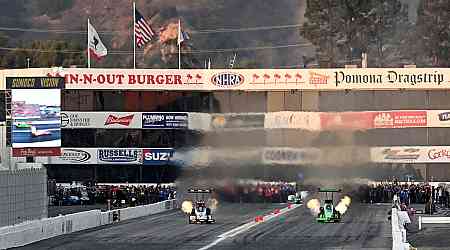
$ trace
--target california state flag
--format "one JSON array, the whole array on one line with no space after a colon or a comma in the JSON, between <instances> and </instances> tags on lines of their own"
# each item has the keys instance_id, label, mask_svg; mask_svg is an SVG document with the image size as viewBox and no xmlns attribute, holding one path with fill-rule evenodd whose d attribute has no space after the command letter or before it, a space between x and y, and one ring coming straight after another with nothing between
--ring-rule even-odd
<instances>
[{"instance_id":1,"label":"california state flag","mask_svg":"<svg viewBox=\"0 0 450 250\"><path fill-rule=\"evenodd\" d=\"M94 27L89 23L88 24L88 47L90 55L92 55L96 60L100 60L103 57L107 55L107 49L100 39Z\"/></svg>"}]
</instances>

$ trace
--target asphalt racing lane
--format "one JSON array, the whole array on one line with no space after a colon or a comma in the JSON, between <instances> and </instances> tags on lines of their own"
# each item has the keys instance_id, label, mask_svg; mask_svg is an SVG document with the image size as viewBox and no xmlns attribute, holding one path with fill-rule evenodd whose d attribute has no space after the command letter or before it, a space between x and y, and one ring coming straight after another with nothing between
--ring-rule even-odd
<instances>
[{"instance_id":1,"label":"asphalt racing lane","mask_svg":"<svg viewBox=\"0 0 450 250\"><path fill-rule=\"evenodd\" d=\"M255 216L272 211L276 208L283 207L287 205L267 204L238 204L222 203L214 214L217 223L206 225L188 224L188 218L179 210L122 222L114 225L110 225L62 236L57 237L32 244L17 249L75 249L79 250L86 249L165 249L198 249L207 245L216 240L218 235L228 231L254 219Z\"/></svg>"},{"instance_id":2,"label":"asphalt racing lane","mask_svg":"<svg viewBox=\"0 0 450 250\"><path fill-rule=\"evenodd\" d=\"M390 221L387 218L387 214L390 210L391 206L387 204L379 205L352 204L340 223L321 224L315 223L315 218L311 216L309 210L303 206L296 209L284 215L257 226L241 234L237 235L232 239L228 239L211 248L223 250L236 249L250 249L254 250L267 249L374 249L392 249L392 242Z\"/></svg>"}]
</instances>

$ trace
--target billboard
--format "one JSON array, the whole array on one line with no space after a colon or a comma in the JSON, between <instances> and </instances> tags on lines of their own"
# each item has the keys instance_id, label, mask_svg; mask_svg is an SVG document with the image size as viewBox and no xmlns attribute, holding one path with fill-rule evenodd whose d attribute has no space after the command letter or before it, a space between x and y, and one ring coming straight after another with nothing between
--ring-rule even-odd
<instances>
[{"instance_id":1,"label":"billboard","mask_svg":"<svg viewBox=\"0 0 450 250\"><path fill-rule=\"evenodd\" d=\"M188 113L184 113L172 112L168 113L156 112L150 113L142 113L142 128L147 129L187 129L188 127L189 116Z\"/></svg>"},{"instance_id":2,"label":"billboard","mask_svg":"<svg viewBox=\"0 0 450 250\"><path fill-rule=\"evenodd\" d=\"M97 158L98 164L142 164L142 149L132 148L98 148L96 154L97 152Z\"/></svg>"},{"instance_id":3,"label":"billboard","mask_svg":"<svg viewBox=\"0 0 450 250\"><path fill-rule=\"evenodd\" d=\"M120 129L137 128L141 128L142 119L141 117L141 113L135 112L77 112L63 111L61 114L61 127L64 128L105 128Z\"/></svg>"},{"instance_id":4,"label":"billboard","mask_svg":"<svg viewBox=\"0 0 450 250\"><path fill-rule=\"evenodd\" d=\"M169 69L102 69L70 68L60 69L45 69L49 75L66 77L67 89L103 89L154 90L194 90L201 91L226 90L363 90L433 89L450 89L450 68L373 68L307 69L186 69L179 70Z\"/></svg>"},{"instance_id":5,"label":"billboard","mask_svg":"<svg viewBox=\"0 0 450 250\"><path fill-rule=\"evenodd\" d=\"M450 146L398 146L396 147L375 147L371 148L371 158L372 162L389 163L450 163Z\"/></svg>"},{"instance_id":6,"label":"billboard","mask_svg":"<svg viewBox=\"0 0 450 250\"><path fill-rule=\"evenodd\" d=\"M146 165L164 165L169 163L174 154L174 149L172 148L145 148L142 155L143 157L143 164Z\"/></svg>"},{"instance_id":7,"label":"billboard","mask_svg":"<svg viewBox=\"0 0 450 250\"><path fill-rule=\"evenodd\" d=\"M93 148L62 148L61 151L61 156L49 157L49 164L98 164L96 155L97 149Z\"/></svg>"},{"instance_id":8,"label":"billboard","mask_svg":"<svg viewBox=\"0 0 450 250\"><path fill-rule=\"evenodd\" d=\"M12 114L11 137L13 150L13 156L51 156L60 154L61 140L61 121L60 117L61 107L61 89L64 85L64 78L36 77L15 77L13 78L7 77L6 82L7 88L11 88L12 100L11 110Z\"/></svg>"},{"instance_id":9,"label":"billboard","mask_svg":"<svg viewBox=\"0 0 450 250\"><path fill-rule=\"evenodd\" d=\"M320 130L320 125L321 117L319 112L300 112L282 111L280 112L274 112L266 113L265 117L264 126L266 128L272 129L275 128L302 129L309 130Z\"/></svg>"},{"instance_id":10,"label":"billboard","mask_svg":"<svg viewBox=\"0 0 450 250\"><path fill-rule=\"evenodd\" d=\"M265 113L231 113L227 114L211 114L211 128L214 129L264 129Z\"/></svg>"},{"instance_id":11,"label":"billboard","mask_svg":"<svg viewBox=\"0 0 450 250\"><path fill-rule=\"evenodd\" d=\"M450 127L450 110L430 110L428 111L427 112L427 116L428 126L431 127Z\"/></svg>"}]
</instances>

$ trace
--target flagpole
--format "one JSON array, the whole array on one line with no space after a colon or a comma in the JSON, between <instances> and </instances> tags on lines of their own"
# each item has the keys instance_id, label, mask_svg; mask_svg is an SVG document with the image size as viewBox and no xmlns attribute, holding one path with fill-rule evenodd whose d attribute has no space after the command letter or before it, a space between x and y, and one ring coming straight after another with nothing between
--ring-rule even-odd
<instances>
[{"instance_id":1,"label":"flagpole","mask_svg":"<svg viewBox=\"0 0 450 250\"><path fill-rule=\"evenodd\" d=\"M182 34L181 33L181 21L179 18L178 27L178 37L177 41L178 45L178 69L181 69L181 44L180 39Z\"/></svg>"},{"instance_id":2,"label":"flagpole","mask_svg":"<svg viewBox=\"0 0 450 250\"><path fill-rule=\"evenodd\" d=\"M133 68L136 69L136 35L135 31L136 19L136 5L134 1L133 2Z\"/></svg>"},{"instance_id":3,"label":"flagpole","mask_svg":"<svg viewBox=\"0 0 450 250\"><path fill-rule=\"evenodd\" d=\"M87 28L88 29L87 36L87 53L88 57L87 58L88 64L88 68L90 68L90 49L89 45L90 39L89 41L90 36L89 27L90 26L89 17L87 20L87 25L88 23Z\"/></svg>"}]
</instances>

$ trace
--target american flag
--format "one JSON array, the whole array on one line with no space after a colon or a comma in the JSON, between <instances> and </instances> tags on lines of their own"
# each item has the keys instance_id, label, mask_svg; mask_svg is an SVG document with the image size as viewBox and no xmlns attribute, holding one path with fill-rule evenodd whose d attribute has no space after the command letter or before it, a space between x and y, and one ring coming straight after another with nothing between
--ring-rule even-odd
<instances>
[{"instance_id":1,"label":"american flag","mask_svg":"<svg viewBox=\"0 0 450 250\"><path fill-rule=\"evenodd\" d=\"M153 30L140 13L136 8L135 11L135 32L136 46L140 48L141 47L142 47L147 43L151 41L155 35L154 31Z\"/></svg>"}]
</instances>

